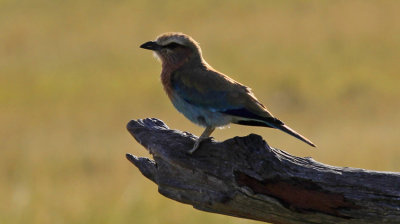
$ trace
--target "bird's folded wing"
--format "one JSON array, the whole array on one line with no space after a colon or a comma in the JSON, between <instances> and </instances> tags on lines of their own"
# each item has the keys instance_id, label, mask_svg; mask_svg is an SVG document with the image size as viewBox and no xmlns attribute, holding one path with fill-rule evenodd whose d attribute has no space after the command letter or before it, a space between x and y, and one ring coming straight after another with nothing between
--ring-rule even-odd
<instances>
[{"instance_id":1,"label":"bird's folded wing","mask_svg":"<svg viewBox=\"0 0 400 224\"><path fill-rule=\"evenodd\" d=\"M212 111L224 113L240 117L254 119L260 119L272 116L262 104L257 101L250 89L228 77L212 70L207 70L195 71L197 70L189 72L181 71L176 71L171 77L171 84L174 93L189 103L198 107Z\"/></svg>"}]
</instances>

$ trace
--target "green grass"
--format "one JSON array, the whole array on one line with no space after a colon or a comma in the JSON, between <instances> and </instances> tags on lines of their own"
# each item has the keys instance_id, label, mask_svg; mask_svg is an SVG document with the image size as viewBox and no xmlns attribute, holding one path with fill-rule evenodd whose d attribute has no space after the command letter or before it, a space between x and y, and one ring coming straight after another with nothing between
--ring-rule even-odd
<instances>
[{"instance_id":1,"label":"green grass","mask_svg":"<svg viewBox=\"0 0 400 224\"><path fill-rule=\"evenodd\" d=\"M198 1L189 3L185 1L166 2L162 1L16 1L0 1L0 202L0 223L211 223L256 223L251 221L201 212L158 195L156 186L141 175L123 156L127 152L148 157L144 149L132 139L125 129L126 123L131 119L158 117L174 128L200 134L202 130L188 121L174 109L163 92L159 79L160 66L150 53L138 48L141 43L153 39L162 32L181 31L190 35L200 42L206 60L215 68L252 87L256 95L274 114L312 140L320 147L313 151L306 145L280 132L261 128L232 126L228 129L217 130L214 135L219 140L251 133L261 134L271 145L299 156L311 156L318 161L339 166L349 166L380 170L399 171L400 81L400 13L400 3L396 1Z\"/></svg>"}]
</instances>

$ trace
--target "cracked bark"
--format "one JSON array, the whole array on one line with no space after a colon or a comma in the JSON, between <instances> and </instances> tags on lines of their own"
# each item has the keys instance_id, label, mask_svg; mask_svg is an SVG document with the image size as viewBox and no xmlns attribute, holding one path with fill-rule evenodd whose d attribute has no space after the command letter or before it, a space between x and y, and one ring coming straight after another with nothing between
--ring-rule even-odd
<instances>
[{"instance_id":1,"label":"cracked bark","mask_svg":"<svg viewBox=\"0 0 400 224\"><path fill-rule=\"evenodd\" d=\"M127 159L137 167L143 175L158 185L159 193L174 200L191 205L197 209L209 212L274 223L400 223L400 173L375 171L343 167L334 167L317 162L310 158L304 158L292 156L281 150L270 147L260 136L254 134L244 137L235 137L222 142L211 140L203 142L199 150L192 155L186 153L193 145L197 137L189 133L169 129L167 125L158 119L150 118L141 120L133 120L128 123L127 128L134 138L152 154L154 159L142 158L127 154Z\"/></svg>"}]
</instances>

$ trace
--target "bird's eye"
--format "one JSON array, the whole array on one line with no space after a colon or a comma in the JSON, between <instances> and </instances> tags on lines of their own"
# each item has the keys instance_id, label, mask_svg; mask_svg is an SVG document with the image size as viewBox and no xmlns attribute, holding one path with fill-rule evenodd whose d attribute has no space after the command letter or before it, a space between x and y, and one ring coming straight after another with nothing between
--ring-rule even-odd
<instances>
[{"instance_id":1,"label":"bird's eye","mask_svg":"<svg viewBox=\"0 0 400 224\"><path fill-rule=\"evenodd\" d=\"M181 46L181 45L174 42L173 42L169 44L164 46L163 48L174 49Z\"/></svg>"}]
</instances>

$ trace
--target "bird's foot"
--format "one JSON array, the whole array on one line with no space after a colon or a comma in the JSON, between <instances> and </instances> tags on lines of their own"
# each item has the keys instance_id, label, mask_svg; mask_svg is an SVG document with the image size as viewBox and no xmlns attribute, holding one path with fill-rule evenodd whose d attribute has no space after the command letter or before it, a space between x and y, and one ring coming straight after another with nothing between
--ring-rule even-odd
<instances>
[{"instance_id":1,"label":"bird's foot","mask_svg":"<svg viewBox=\"0 0 400 224\"><path fill-rule=\"evenodd\" d=\"M200 147L201 143L207 140L207 141L211 141L212 137L200 137L195 143L192 149L187 152L190 154L192 154Z\"/></svg>"},{"instance_id":2,"label":"bird's foot","mask_svg":"<svg viewBox=\"0 0 400 224\"><path fill-rule=\"evenodd\" d=\"M189 154L193 154L199 147L201 142L198 140L197 140L194 145L192 149L188 151Z\"/></svg>"}]
</instances>

